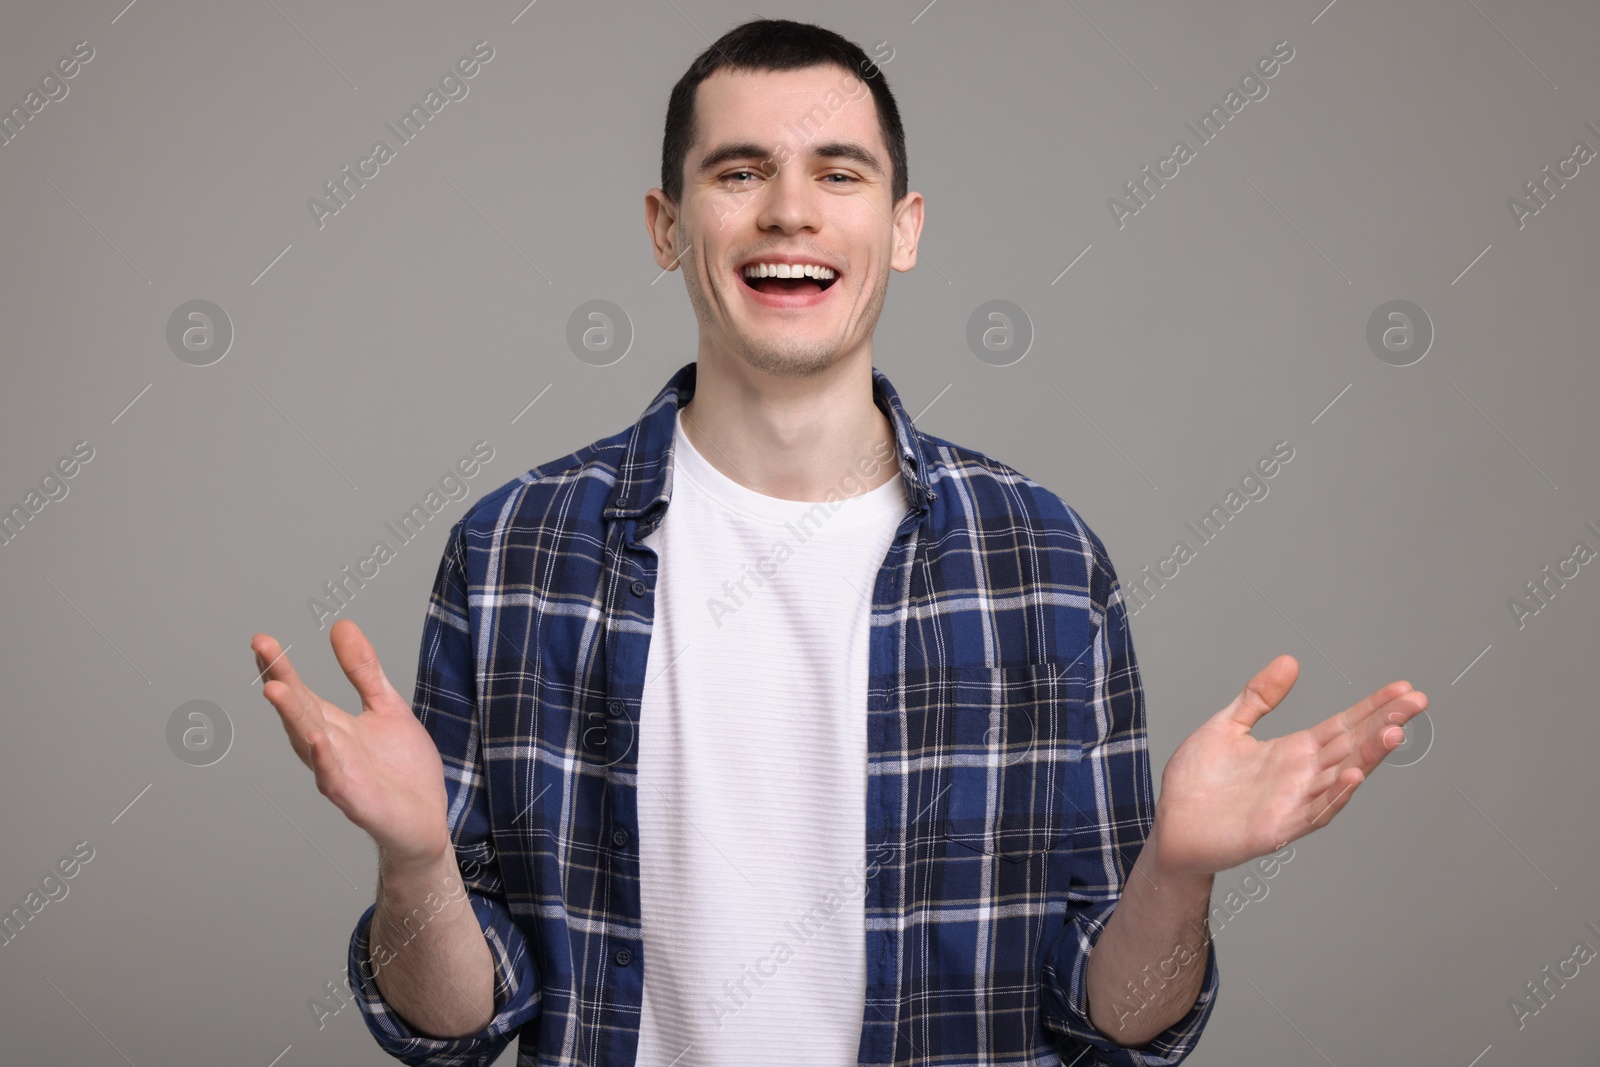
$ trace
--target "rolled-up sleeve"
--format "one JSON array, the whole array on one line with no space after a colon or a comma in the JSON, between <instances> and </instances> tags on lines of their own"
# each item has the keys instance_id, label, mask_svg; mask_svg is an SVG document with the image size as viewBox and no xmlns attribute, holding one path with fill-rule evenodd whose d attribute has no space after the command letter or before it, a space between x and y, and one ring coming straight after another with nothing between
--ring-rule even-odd
<instances>
[{"instance_id":1,"label":"rolled-up sleeve","mask_svg":"<svg viewBox=\"0 0 1600 1067\"><path fill-rule=\"evenodd\" d=\"M1076 910L1047 956L1045 968L1045 1028L1062 1038L1063 1062L1073 1062L1066 1054L1081 1056L1086 1045L1096 1050L1094 1057L1075 1060L1075 1067L1165 1067L1181 1063L1195 1048L1212 1011L1219 986L1219 975L1214 946L1206 946L1206 970L1201 989L1191 1009L1177 1022L1142 1045L1126 1047L1109 1040L1093 1024L1088 1016L1087 961L1115 906L1115 902Z\"/></svg>"},{"instance_id":2,"label":"rolled-up sleeve","mask_svg":"<svg viewBox=\"0 0 1600 1067\"><path fill-rule=\"evenodd\" d=\"M369 905L357 922L349 946L347 977L368 1028L384 1052L413 1067L482 1066L492 1063L522 1026L538 1017L541 997L537 969L522 930L506 905L499 864L490 837L476 693L476 682L464 560L463 523L456 523L438 569L424 625L413 709L440 751L446 782L449 826L465 889L491 952L494 969L494 1015L483 1031L451 1040L427 1036L409 1026L385 1000L374 979L370 940L375 904ZM384 944L376 962L381 966L388 953L403 954L404 944Z\"/></svg>"},{"instance_id":3,"label":"rolled-up sleeve","mask_svg":"<svg viewBox=\"0 0 1600 1067\"><path fill-rule=\"evenodd\" d=\"M1098 738L1084 738L1082 762L1074 795L1075 834L1068 892L1068 918L1045 953L1043 969L1043 1024L1056 1039L1064 1061L1079 1067L1167 1067L1178 1064L1193 1051L1212 1012L1220 983L1214 946L1201 944L1198 932L1186 935L1193 956L1186 966L1197 966L1199 953L1205 952L1205 976L1194 1004L1184 1017L1140 1046L1125 1047L1109 1039L1094 1026L1088 1015L1087 963L1116 905L1153 822L1154 808L1143 691L1120 586L1102 543L1090 532L1096 556L1091 583L1091 602L1103 608L1103 621L1084 657L1093 660L1088 698L1091 713L1082 720L1097 724Z\"/></svg>"},{"instance_id":4,"label":"rolled-up sleeve","mask_svg":"<svg viewBox=\"0 0 1600 1067\"><path fill-rule=\"evenodd\" d=\"M459 1065L482 1067L493 1062L522 1025L537 1016L539 996L535 970L515 921L501 904L473 890L468 894L489 946L494 965L494 1016L483 1031L451 1040L425 1036L408 1025L384 999L373 978L369 952L370 927L376 904L367 906L351 938L348 964L351 984L368 1028L387 1053L412 1067L441 1067Z\"/></svg>"}]
</instances>

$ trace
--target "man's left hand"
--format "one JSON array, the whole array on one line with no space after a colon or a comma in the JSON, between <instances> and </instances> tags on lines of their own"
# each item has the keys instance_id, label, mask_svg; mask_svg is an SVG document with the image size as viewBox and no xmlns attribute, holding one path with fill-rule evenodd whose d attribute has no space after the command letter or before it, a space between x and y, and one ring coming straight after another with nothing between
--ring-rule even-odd
<instances>
[{"instance_id":1,"label":"man's left hand","mask_svg":"<svg viewBox=\"0 0 1600 1067\"><path fill-rule=\"evenodd\" d=\"M1310 728L1275 739L1261 740L1250 735L1254 725L1284 699L1299 675L1298 661L1282 654L1254 676L1235 699L1178 746L1163 772L1153 837L1157 870L1179 876L1201 876L1223 871L1273 851L1330 823L1379 763L1405 740L1404 724L1427 707L1427 697L1404 681L1391 682L1347 709Z\"/></svg>"}]
</instances>

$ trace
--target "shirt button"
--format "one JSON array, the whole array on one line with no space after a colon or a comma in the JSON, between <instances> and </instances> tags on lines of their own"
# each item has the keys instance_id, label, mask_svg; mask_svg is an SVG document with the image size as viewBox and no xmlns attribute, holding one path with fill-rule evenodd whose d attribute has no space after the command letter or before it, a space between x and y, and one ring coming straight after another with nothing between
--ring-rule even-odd
<instances>
[{"instance_id":1,"label":"shirt button","mask_svg":"<svg viewBox=\"0 0 1600 1067\"><path fill-rule=\"evenodd\" d=\"M614 700L608 703L607 707L609 716L618 717L622 716L625 710L625 706L622 701Z\"/></svg>"},{"instance_id":2,"label":"shirt button","mask_svg":"<svg viewBox=\"0 0 1600 1067\"><path fill-rule=\"evenodd\" d=\"M631 584L630 588L633 595L641 597L645 595L647 591L647 585L641 580L634 580Z\"/></svg>"},{"instance_id":3,"label":"shirt button","mask_svg":"<svg viewBox=\"0 0 1600 1067\"><path fill-rule=\"evenodd\" d=\"M631 962L632 958L632 954L630 950L626 948L622 948L617 951L614 956L615 962L620 966L628 966Z\"/></svg>"},{"instance_id":4,"label":"shirt button","mask_svg":"<svg viewBox=\"0 0 1600 1067\"><path fill-rule=\"evenodd\" d=\"M619 828L613 831L612 838L613 844L620 847L626 845L629 839L628 833L624 830Z\"/></svg>"}]
</instances>

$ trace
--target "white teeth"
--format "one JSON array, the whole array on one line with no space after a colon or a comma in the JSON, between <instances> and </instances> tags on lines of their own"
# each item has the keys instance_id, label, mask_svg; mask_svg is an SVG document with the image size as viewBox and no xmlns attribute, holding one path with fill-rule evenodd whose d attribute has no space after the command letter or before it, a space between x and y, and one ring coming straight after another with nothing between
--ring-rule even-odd
<instances>
[{"instance_id":1,"label":"white teeth","mask_svg":"<svg viewBox=\"0 0 1600 1067\"><path fill-rule=\"evenodd\" d=\"M797 264L793 265L782 263L771 264L759 263L746 266L742 272L744 276L754 278L770 277L785 278L808 277L819 280L826 280L835 278L835 272L827 267L809 264Z\"/></svg>"}]
</instances>

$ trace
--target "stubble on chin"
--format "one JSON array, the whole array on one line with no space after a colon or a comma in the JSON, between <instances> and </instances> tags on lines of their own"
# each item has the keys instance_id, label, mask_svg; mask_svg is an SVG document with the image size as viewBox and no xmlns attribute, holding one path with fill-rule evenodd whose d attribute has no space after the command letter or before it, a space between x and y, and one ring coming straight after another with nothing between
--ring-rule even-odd
<instances>
[{"instance_id":1,"label":"stubble on chin","mask_svg":"<svg viewBox=\"0 0 1600 1067\"><path fill-rule=\"evenodd\" d=\"M781 346L746 344L738 345L737 353L751 368L782 378L803 378L820 374L838 362L842 352L842 346L830 345L821 348L814 346Z\"/></svg>"}]
</instances>

